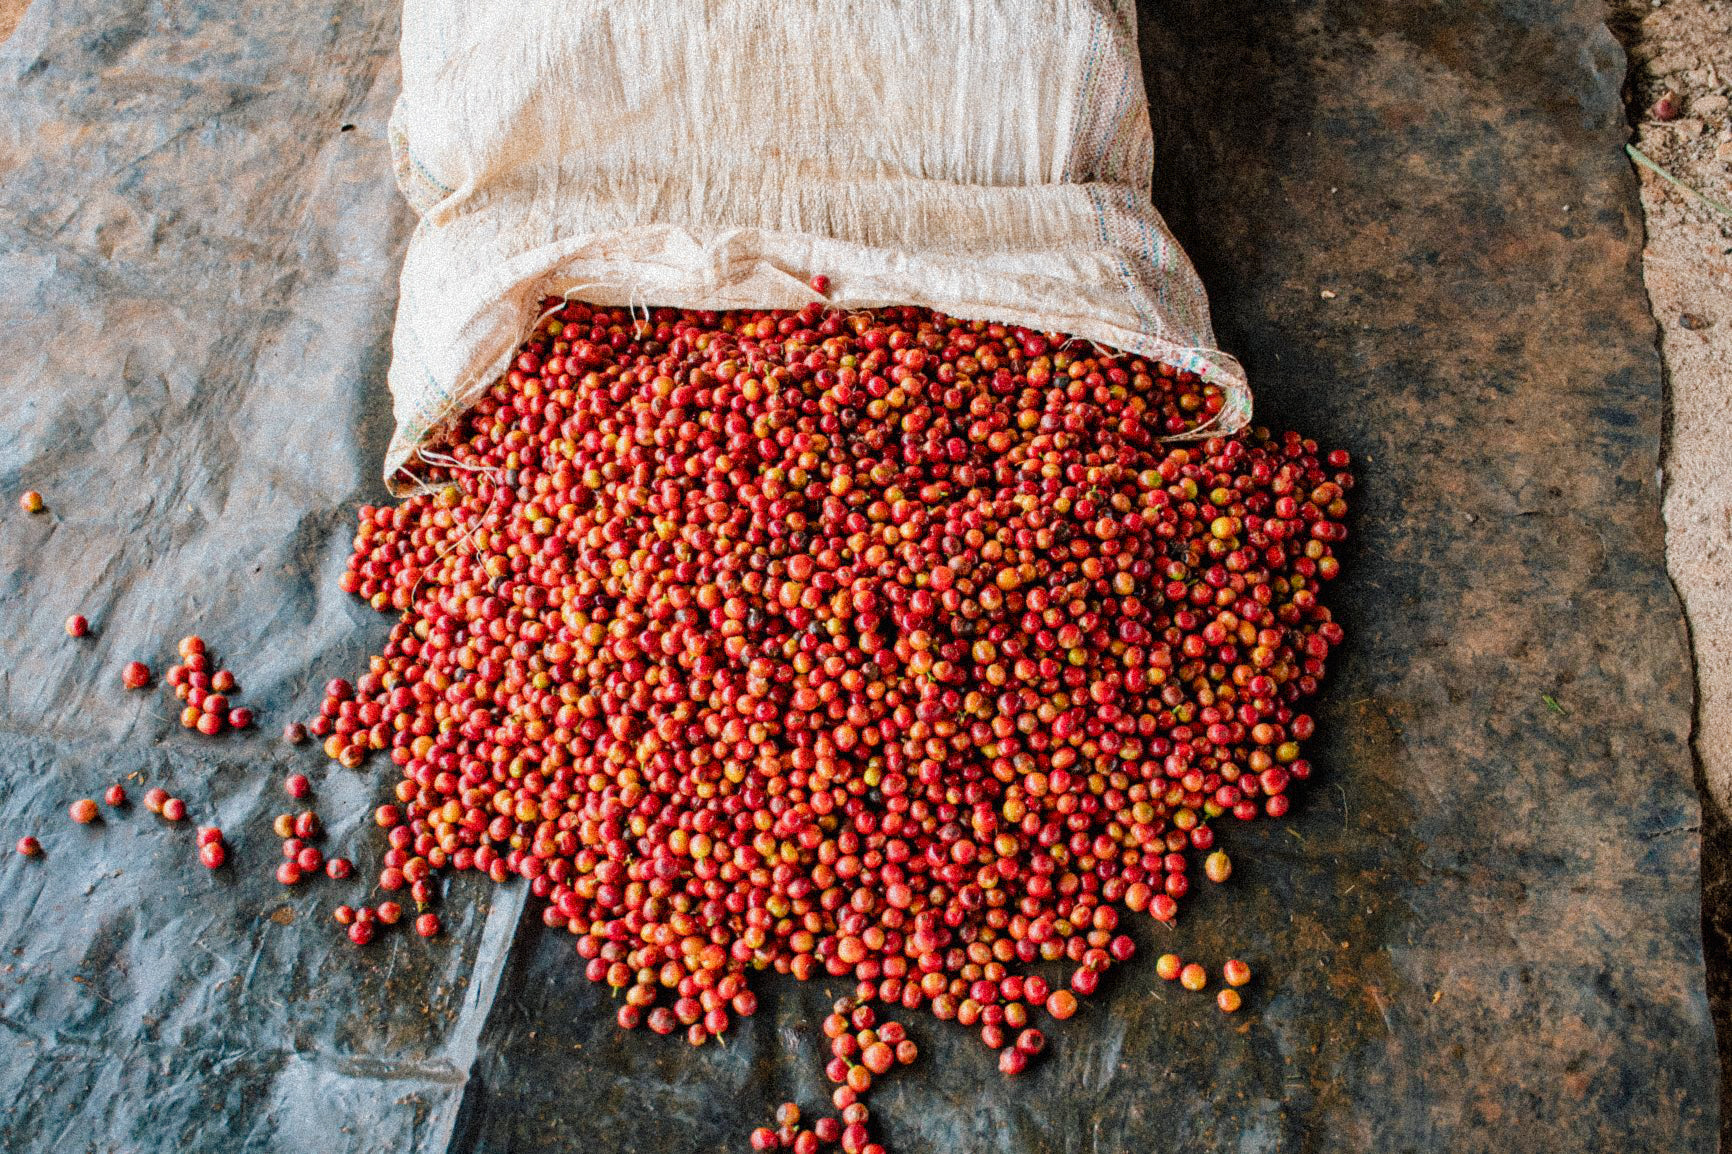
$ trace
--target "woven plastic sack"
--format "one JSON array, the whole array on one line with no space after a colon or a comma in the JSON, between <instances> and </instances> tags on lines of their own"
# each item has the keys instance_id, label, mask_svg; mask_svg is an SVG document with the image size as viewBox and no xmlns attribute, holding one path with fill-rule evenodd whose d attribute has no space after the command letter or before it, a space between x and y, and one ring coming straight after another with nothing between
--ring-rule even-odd
<instances>
[{"instance_id":1,"label":"woven plastic sack","mask_svg":"<svg viewBox=\"0 0 1732 1154\"><path fill-rule=\"evenodd\" d=\"M828 303L849 308L902 304L1064 333L1171 364L1221 386L1228 402L1206 432L1233 431L1249 420L1251 398L1238 362L1215 348L1206 296L1193 268L1150 203L1153 151L1131 0L511 0L405 0L402 39L403 86L389 132L400 187L421 218L405 257L389 375L397 427L386 458L386 478L398 492L414 487L413 457L495 381L534 322L543 296L572 296L600 305L796 309L815 299L810 277L829 277Z\"/></svg>"}]
</instances>

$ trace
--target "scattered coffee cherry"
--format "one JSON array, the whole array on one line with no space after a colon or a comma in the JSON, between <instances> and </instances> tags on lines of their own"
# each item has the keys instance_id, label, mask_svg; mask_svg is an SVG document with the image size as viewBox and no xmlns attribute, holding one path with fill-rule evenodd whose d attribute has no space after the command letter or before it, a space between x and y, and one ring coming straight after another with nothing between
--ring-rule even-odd
<instances>
[{"instance_id":1,"label":"scattered coffee cherry","mask_svg":"<svg viewBox=\"0 0 1732 1154\"><path fill-rule=\"evenodd\" d=\"M117 783L108 787L104 795L104 802L111 808L118 808L126 804L127 794L123 785Z\"/></svg>"},{"instance_id":2,"label":"scattered coffee cherry","mask_svg":"<svg viewBox=\"0 0 1732 1154\"><path fill-rule=\"evenodd\" d=\"M221 733L224 727L224 721L221 715L208 712L202 712L195 723L198 732L206 736L215 736Z\"/></svg>"},{"instance_id":3,"label":"scattered coffee cherry","mask_svg":"<svg viewBox=\"0 0 1732 1154\"><path fill-rule=\"evenodd\" d=\"M318 872L324 865L323 854L317 847L305 846L297 854L295 858L296 863L305 876Z\"/></svg>"},{"instance_id":4,"label":"scattered coffee cherry","mask_svg":"<svg viewBox=\"0 0 1732 1154\"><path fill-rule=\"evenodd\" d=\"M1030 1028L1022 1031L1018 1036L1015 1042L1015 1048L1032 1058L1042 1052L1046 1043L1045 1035L1040 1029Z\"/></svg>"},{"instance_id":5,"label":"scattered coffee cherry","mask_svg":"<svg viewBox=\"0 0 1732 1154\"><path fill-rule=\"evenodd\" d=\"M216 671L210 678L210 687L212 691L222 694L231 694L239 690L239 686L231 672L225 669Z\"/></svg>"},{"instance_id":6,"label":"scattered coffee cherry","mask_svg":"<svg viewBox=\"0 0 1732 1154\"><path fill-rule=\"evenodd\" d=\"M830 287L830 281L828 277L822 274L816 274L810 278L809 285L813 292L821 296L827 295Z\"/></svg>"},{"instance_id":7,"label":"scattered coffee cherry","mask_svg":"<svg viewBox=\"0 0 1732 1154\"><path fill-rule=\"evenodd\" d=\"M253 724L254 718L253 710L246 707L237 707L230 710L227 715L227 723L230 728L238 730L248 728Z\"/></svg>"},{"instance_id":8,"label":"scattered coffee cherry","mask_svg":"<svg viewBox=\"0 0 1732 1154\"><path fill-rule=\"evenodd\" d=\"M887 1073L896 1062L893 1047L882 1041L876 1041L863 1048L860 1054L860 1060L875 1076Z\"/></svg>"},{"instance_id":9,"label":"scattered coffee cherry","mask_svg":"<svg viewBox=\"0 0 1732 1154\"><path fill-rule=\"evenodd\" d=\"M312 793L310 782L306 775L297 773L289 776L285 782L285 789L289 796L296 799L304 799Z\"/></svg>"},{"instance_id":10,"label":"scattered coffee cherry","mask_svg":"<svg viewBox=\"0 0 1732 1154\"><path fill-rule=\"evenodd\" d=\"M1223 964L1223 978L1230 987L1242 987L1250 982L1252 975L1250 967L1244 962L1238 959L1231 959Z\"/></svg>"},{"instance_id":11,"label":"scattered coffee cherry","mask_svg":"<svg viewBox=\"0 0 1732 1154\"><path fill-rule=\"evenodd\" d=\"M1062 989L1052 992L1045 1003L1047 1013L1056 1020L1062 1021L1070 1018L1076 1013L1079 1004L1077 998L1071 991Z\"/></svg>"},{"instance_id":12,"label":"scattered coffee cherry","mask_svg":"<svg viewBox=\"0 0 1732 1154\"><path fill-rule=\"evenodd\" d=\"M430 912L424 912L417 917L415 924L416 932L423 937L430 938L439 934L441 930L441 924L437 914Z\"/></svg>"},{"instance_id":13,"label":"scattered coffee cherry","mask_svg":"<svg viewBox=\"0 0 1732 1154\"><path fill-rule=\"evenodd\" d=\"M339 925L346 926L354 924L355 918L355 910L347 904L343 904L336 907L333 911L333 918Z\"/></svg>"},{"instance_id":14,"label":"scattered coffee cherry","mask_svg":"<svg viewBox=\"0 0 1732 1154\"><path fill-rule=\"evenodd\" d=\"M163 811L164 805L170 799L167 791L159 787L151 787L144 795L143 804L149 812L160 815Z\"/></svg>"},{"instance_id":15,"label":"scattered coffee cherry","mask_svg":"<svg viewBox=\"0 0 1732 1154\"><path fill-rule=\"evenodd\" d=\"M399 921L402 915L402 907L394 901L386 901L379 904L376 908L376 916L381 923L387 925L394 925Z\"/></svg>"},{"instance_id":16,"label":"scattered coffee cherry","mask_svg":"<svg viewBox=\"0 0 1732 1154\"><path fill-rule=\"evenodd\" d=\"M129 690L134 690L148 687L151 681L151 672L148 666L140 661L131 661L123 668L122 677L123 686Z\"/></svg>"},{"instance_id":17,"label":"scattered coffee cherry","mask_svg":"<svg viewBox=\"0 0 1732 1154\"><path fill-rule=\"evenodd\" d=\"M306 848L305 844L300 838L290 837L282 842L281 851L284 858L292 861L298 858L301 851Z\"/></svg>"},{"instance_id":18,"label":"scattered coffee cherry","mask_svg":"<svg viewBox=\"0 0 1732 1154\"><path fill-rule=\"evenodd\" d=\"M312 811L304 811L294 818L294 835L304 841L316 840L322 833L322 825L316 813Z\"/></svg>"},{"instance_id":19,"label":"scattered coffee cherry","mask_svg":"<svg viewBox=\"0 0 1732 1154\"><path fill-rule=\"evenodd\" d=\"M373 922L356 920L348 929L348 936L353 943L358 946L365 946L373 940L375 930Z\"/></svg>"},{"instance_id":20,"label":"scattered coffee cherry","mask_svg":"<svg viewBox=\"0 0 1732 1154\"><path fill-rule=\"evenodd\" d=\"M215 870L222 867L226 861L226 849L222 841L218 840L204 844L199 847L200 860L208 869Z\"/></svg>"},{"instance_id":21,"label":"scattered coffee cherry","mask_svg":"<svg viewBox=\"0 0 1732 1154\"><path fill-rule=\"evenodd\" d=\"M273 832L281 839L287 840L294 837L294 829L295 819L292 814L283 813L276 816L273 822Z\"/></svg>"},{"instance_id":22,"label":"scattered coffee cherry","mask_svg":"<svg viewBox=\"0 0 1732 1154\"><path fill-rule=\"evenodd\" d=\"M27 490L19 497L19 503L22 510L27 513L33 514L41 512L44 507L44 501L42 495L34 490Z\"/></svg>"},{"instance_id":23,"label":"scattered coffee cherry","mask_svg":"<svg viewBox=\"0 0 1732 1154\"><path fill-rule=\"evenodd\" d=\"M206 715L196 706L189 705L182 711L180 719L182 726L189 729L197 729Z\"/></svg>"},{"instance_id":24,"label":"scattered coffee cherry","mask_svg":"<svg viewBox=\"0 0 1732 1154\"><path fill-rule=\"evenodd\" d=\"M302 722L290 722L285 725L283 731L283 740L288 743L294 745L304 744L308 737L307 727Z\"/></svg>"},{"instance_id":25,"label":"scattered coffee cherry","mask_svg":"<svg viewBox=\"0 0 1732 1154\"><path fill-rule=\"evenodd\" d=\"M276 881L285 886L293 886L299 884L303 876L300 866L295 861L284 861L276 869Z\"/></svg>"},{"instance_id":26,"label":"scattered coffee cherry","mask_svg":"<svg viewBox=\"0 0 1732 1154\"><path fill-rule=\"evenodd\" d=\"M75 801L69 808L69 815L74 822L81 824L88 824L97 820L99 813L97 804L94 800L86 798Z\"/></svg>"},{"instance_id":27,"label":"scattered coffee cherry","mask_svg":"<svg viewBox=\"0 0 1732 1154\"><path fill-rule=\"evenodd\" d=\"M223 842L224 838L222 830L218 827L199 827L196 836L196 844L200 847L211 844L219 844Z\"/></svg>"},{"instance_id":28,"label":"scattered coffee cherry","mask_svg":"<svg viewBox=\"0 0 1732 1154\"><path fill-rule=\"evenodd\" d=\"M767 1127L758 1127L751 1132L750 1139L750 1145L754 1151L775 1151L782 1145L775 1131Z\"/></svg>"},{"instance_id":29,"label":"scattered coffee cherry","mask_svg":"<svg viewBox=\"0 0 1732 1154\"><path fill-rule=\"evenodd\" d=\"M1164 980L1173 981L1178 979L1184 964L1182 960L1178 955L1171 953L1165 953L1158 958L1155 965L1157 975Z\"/></svg>"},{"instance_id":30,"label":"scattered coffee cherry","mask_svg":"<svg viewBox=\"0 0 1732 1154\"><path fill-rule=\"evenodd\" d=\"M30 835L24 835L17 840L16 849L19 854L26 857L36 857L42 854L42 846L38 839Z\"/></svg>"},{"instance_id":31,"label":"scattered coffee cherry","mask_svg":"<svg viewBox=\"0 0 1732 1154\"><path fill-rule=\"evenodd\" d=\"M1207 984L1207 973L1204 967L1196 963L1190 963L1185 965L1181 971L1178 979L1182 987L1193 992L1203 990Z\"/></svg>"},{"instance_id":32,"label":"scattered coffee cherry","mask_svg":"<svg viewBox=\"0 0 1732 1154\"><path fill-rule=\"evenodd\" d=\"M1000 1051L998 1064L1001 1074L1008 1076L1015 1076L1020 1074L1026 1069L1029 1055L1014 1047L1010 1047Z\"/></svg>"},{"instance_id":33,"label":"scattered coffee cherry","mask_svg":"<svg viewBox=\"0 0 1732 1154\"><path fill-rule=\"evenodd\" d=\"M65 628L68 635L73 638L83 638L89 633L89 624L87 618L79 614L73 614L66 619Z\"/></svg>"},{"instance_id":34,"label":"scattered coffee cherry","mask_svg":"<svg viewBox=\"0 0 1732 1154\"><path fill-rule=\"evenodd\" d=\"M189 661L196 656L202 656L206 650L204 641L198 635L189 635L181 639L177 646L177 652L184 661Z\"/></svg>"},{"instance_id":35,"label":"scattered coffee cherry","mask_svg":"<svg viewBox=\"0 0 1732 1154\"><path fill-rule=\"evenodd\" d=\"M326 862L325 871L328 877L333 880L343 880L351 876L353 871L352 863L348 859L339 857L333 857Z\"/></svg>"},{"instance_id":36,"label":"scattered coffee cherry","mask_svg":"<svg viewBox=\"0 0 1732 1154\"><path fill-rule=\"evenodd\" d=\"M1205 875L1210 881L1218 884L1227 881L1231 876L1233 867L1230 857L1226 852L1218 850L1209 854L1204 861L1204 869Z\"/></svg>"},{"instance_id":37,"label":"scattered coffee cherry","mask_svg":"<svg viewBox=\"0 0 1732 1154\"><path fill-rule=\"evenodd\" d=\"M1233 1013L1240 1009L1242 1002L1242 998L1238 990L1229 987L1219 990L1216 996L1217 1004L1220 1010L1226 1013Z\"/></svg>"}]
</instances>

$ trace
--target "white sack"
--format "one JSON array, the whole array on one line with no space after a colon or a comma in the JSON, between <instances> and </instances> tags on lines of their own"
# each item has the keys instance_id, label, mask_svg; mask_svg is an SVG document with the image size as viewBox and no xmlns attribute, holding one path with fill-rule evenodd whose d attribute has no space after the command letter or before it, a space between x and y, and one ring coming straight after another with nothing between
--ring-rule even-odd
<instances>
[{"instance_id":1,"label":"white sack","mask_svg":"<svg viewBox=\"0 0 1732 1154\"><path fill-rule=\"evenodd\" d=\"M397 424L385 468L398 489L411 482L397 471L493 383L533 323L542 296L564 294L602 305L796 309L816 298L807 281L826 274L829 303L846 308L907 304L1077 336L1172 364L1224 387L1228 402L1210 432L1236 430L1250 418L1250 396L1240 364L1215 348L1206 297L1193 268L1151 205L1152 143L1130 0L405 0L402 39L403 86L390 126L399 185L421 218L405 257L389 378Z\"/></svg>"}]
</instances>

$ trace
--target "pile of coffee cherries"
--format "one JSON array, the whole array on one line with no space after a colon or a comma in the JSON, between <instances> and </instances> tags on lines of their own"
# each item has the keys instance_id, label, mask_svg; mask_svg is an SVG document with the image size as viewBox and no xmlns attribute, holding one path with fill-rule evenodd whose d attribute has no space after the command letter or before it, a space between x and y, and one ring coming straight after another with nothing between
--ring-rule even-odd
<instances>
[{"instance_id":1,"label":"pile of coffee cherries","mask_svg":"<svg viewBox=\"0 0 1732 1154\"><path fill-rule=\"evenodd\" d=\"M1348 458L1291 433L1205 436L1224 403L1217 389L1172 368L1053 335L914 309L647 313L552 301L508 372L468 410L418 472L424 490L393 507L363 507L343 588L397 618L383 651L354 681L334 681L310 729L345 767L382 752L401 770L394 801L380 809L390 881L458 869L527 880L549 926L568 929L589 976L624 993L618 1023L704 1042L756 1008L748 977L763 970L855 984L828 1022L838 1116L754 1132L755 1146L874 1152L860 1095L915 1047L885 1010L923 1011L974 1028L1014 1075L1045 1045L1035 1015L1065 1019L1135 947L1119 922L1136 913L1171 922L1220 821L1283 816L1314 721L1302 711L1343 633L1319 598L1346 533Z\"/></svg>"}]
</instances>

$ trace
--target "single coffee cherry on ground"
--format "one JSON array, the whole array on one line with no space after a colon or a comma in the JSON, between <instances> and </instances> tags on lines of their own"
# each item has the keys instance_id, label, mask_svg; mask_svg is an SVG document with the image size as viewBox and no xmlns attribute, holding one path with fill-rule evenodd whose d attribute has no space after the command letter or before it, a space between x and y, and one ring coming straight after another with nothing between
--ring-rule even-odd
<instances>
[{"instance_id":1,"label":"single coffee cherry on ground","mask_svg":"<svg viewBox=\"0 0 1732 1154\"><path fill-rule=\"evenodd\" d=\"M223 866L226 860L226 849L220 840L204 844L199 847L200 860L207 868L214 870Z\"/></svg>"},{"instance_id":2,"label":"single coffee cherry on ground","mask_svg":"<svg viewBox=\"0 0 1732 1154\"><path fill-rule=\"evenodd\" d=\"M44 507L44 501L42 495L34 490L27 490L19 497L20 508L27 513L35 514L42 511Z\"/></svg>"},{"instance_id":3,"label":"single coffee cherry on ground","mask_svg":"<svg viewBox=\"0 0 1732 1154\"><path fill-rule=\"evenodd\" d=\"M357 919L348 929L348 936L353 943L359 946L365 946L373 939L375 930L373 921L362 921Z\"/></svg>"},{"instance_id":4,"label":"single coffee cherry on ground","mask_svg":"<svg viewBox=\"0 0 1732 1154\"><path fill-rule=\"evenodd\" d=\"M1156 962L1156 972L1159 977L1168 981L1178 980L1184 963L1178 955L1171 953L1167 953L1160 956Z\"/></svg>"},{"instance_id":5,"label":"single coffee cherry on ground","mask_svg":"<svg viewBox=\"0 0 1732 1154\"><path fill-rule=\"evenodd\" d=\"M344 880L352 875L352 864L347 858L335 857L329 859L325 865L325 871L328 877L334 880Z\"/></svg>"},{"instance_id":6,"label":"single coffee cherry on ground","mask_svg":"<svg viewBox=\"0 0 1732 1154\"><path fill-rule=\"evenodd\" d=\"M387 901L379 904L376 908L376 914L380 922L387 925L394 925L399 921L402 915L402 907L394 901Z\"/></svg>"},{"instance_id":7,"label":"single coffee cherry on ground","mask_svg":"<svg viewBox=\"0 0 1732 1154\"><path fill-rule=\"evenodd\" d=\"M1196 963L1191 963L1184 966L1179 975L1179 982L1185 989L1193 991L1201 991L1206 987L1208 978L1204 967Z\"/></svg>"},{"instance_id":8,"label":"single coffee cherry on ground","mask_svg":"<svg viewBox=\"0 0 1732 1154\"><path fill-rule=\"evenodd\" d=\"M211 675L210 687L215 693L230 694L238 690L238 683L231 672L225 669L217 671Z\"/></svg>"},{"instance_id":9,"label":"single coffee cherry on ground","mask_svg":"<svg viewBox=\"0 0 1732 1154\"><path fill-rule=\"evenodd\" d=\"M1223 977L1228 985L1234 987L1241 987L1245 985L1251 980L1252 974L1250 967L1240 959L1229 959L1223 966Z\"/></svg>"},{"instance_id":10,"label":"single coffee cherry on ground","mask_svg":"<svg viewBox=\"0 0 1732 1154\"><path fill-rule=\"evenodd\" d=\"M227 723L229 727L237 730L249 728L253 724L254 716L253 711L246 707L236 707L227 713Z\"/></svg>"},{"instance_id":11,"label":"single coffee cherry on ground","mask_svg":"<svg viewBox=\"0 0 1732 1154\"><path fill-rule=\"evenodd\" d=\"M65 628L68 635L74 638L82 638L86 636L89 630L89 624L87 618L79 614L73 614L66 619Z\"/></svg>"},{"instance_id":12,"label":"single coffee cherry on ground","mask_svg":"<svg viewBox=\"0 0 1732 1154\"><path fill-rule=\"evenodd\" d=\"M1068 990L1061 989L1051 993L1046 1002L1046 1009L1049 1015L1060 1021L1068 1019L1076 1013L1079 1004L1076 996Z\"/></svg>"},{"instance_id":13,"label":"single coffee cherry on ground","mask_svg":"<svg viewBox=\"0 0 1732 1154\"><path fill-rule=\"evenodd\" d=\"M104 801L110 808L119 808L127 802L127 795L123 786L119 783L110 786L105 792Z\"/></svg>"},{"instance_id":14,"label":"single coffee cherry on ground","mask_svg":"<svg viewBox=\"0 0 1732 1154\"><path fill-rule=\"evenodd\" d=\"M441 924L437 914L430 912L419 914L416 920L415 925L416 932L423 937L434 937L441 931Z\"/></svg>"},{"instance_id":15,"label":"single coffee cherry on ground","mask_svg":"<svg viewBox=\"0 0 1732 1154\"><path fill-rule=\"evenodd\" d=\"M185 818L187 811L184 801L178 798L170 797L162 803L161 816L170 821L177 822Z\"/></svg>"},{"instance_id":16,"label":"single coffee cherry on ground","mask_svg":"<svg viewBox=\"0 0 1732 1154\"><path fill-rule=\"evenodd\" d=\"M191 658L194 654L203 654L206 648L203 639L196 635L189 635L181 639L177 647L177 651L183 660Z\"/></svg>"},{"instance_id":17,"label":"single coffee cherry on ground","mask_svg":"<svg viewBox=\"0 0 1732 1154\"><path fill-rule=\"evenodd\" d=\"M42 852L42 848L38 839L30 835L21 836L16 844L17 853L27 857L39 856Z\"/></svg>"},{"instance_id":18,"label":"single coffee cherry on ground","mask_svg":"<svg viewBox=\"0 0 1732 1154\"><path fill-rule=\"evenodd\" d=\"M196 837L196 844L202 847L209 844L220 844L224 841L222 829L213 826L211 827L201 827L198 831Z\"/></svg>"},{"instance_id":19,"label":"single coffee cherry on ground","mask_svg":"<svg viewBox=\"0 0 1732 1154\"><path fill-rule=\"evenodd\" d=\"M75 801L69 808L69 815L74 822L81 824L88 824L95 821L99 815L98 805L94 800L86 798Z\"/></svg>"},{"instance_id":20,"label":"single coffee cherry on ground","mask_svg":"<svg viewBox=\"0 0 1732 1154\"><path fill-rule=\"evenodd\" d=\"M302 799L310 795L311 791L310 782L306 775L297 773L288 777L285 782L285 790L292 798Z\"/></svg>"},{"instance_id":21,"label":"single coffee cherry on ground","mask_svg":"<svg viewBox=\"0 0 1732 1154\"><path fill-rule=\"evenodd\" d=\"M295 861L283 861L276 870L276 878L279 883L285 886L295 886L302 880L302 870Z\"/></svg>"},{"instance_id":22,"label":"single coffee cherry on ground","mask_svg":"<svg viewBox=\"0 0 1732 1154\"><path fill-rule=\"evenodd\" d=\"M302 722L290 722L283 727L283 738L285 742L296 745L304 743L308 736L307 728Z\"/></svg>"},{"instance_id":23,"label":"single coffee cherry on ground","mask_svg":"<svg viewBox=\"0 0 1732 1154\"><path fill-rule=\"evenodd\" d=\"M151 787L144 795L143 803L146 809L152 813L161 814L165 803L170 799L167 791L159 787Z\"/></svg>"},{"instance_id":24,"label":"single coffee cherry on ground","mask_svg":"<svg viewBox=\"0 0 1732 1154\"><path fill-rule=\"evenodd\" d=\"M335 908L332 915L334 920L340 925L347 926L354 924L355 918L355 912L353 908L344 904Z\"/></svg>"},{"instance_id":25,"label":"single coffee cherry on ground","mask_svg":"<svg viewBox=\"0 0 1732 1154\"><path fill-rule=\"evenodd\" d=\"M127 689L134 690L148 687L151 680L151 671L145 663L138 661L131 661L123 668L122 677L123 686Z\"/></svg>"},{"instance_id":26,"label":"single coffee cherry on ground","mask_svg":"<svg viewBox=\"0 0 1732 1154\"><path fill-rule=\"evenodd\" d=\"M1216 999L1219 1009L1227 1013L1234 1013L1241 1007L1242 998L1238 990L1229 987L1221 989L1217 994Z\"/></svg>"},{"instance_id":27,"label":"single coffee cherry on ground","mask_svg":"<svg viewBox=\"0 0 1732 1154\"><path fill-rule=\"evenodd\" d=\"M1223 851L1216 850L1208 855L1204 863L1204 871L1206 876L1211 882L1222 883L1230 878L1233 867L1229 855Z\"/></svg>"}]
</instances>

